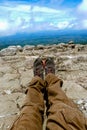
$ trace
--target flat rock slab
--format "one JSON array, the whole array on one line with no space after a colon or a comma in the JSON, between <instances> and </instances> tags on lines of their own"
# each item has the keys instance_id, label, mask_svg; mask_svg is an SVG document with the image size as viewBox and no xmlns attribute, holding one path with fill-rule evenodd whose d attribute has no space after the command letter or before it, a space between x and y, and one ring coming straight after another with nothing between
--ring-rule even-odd
<instances>
[{"instance_id":1,"label":"flat rock slab","mask_svg":"<svg viewBox=\"0 0 87 130\"><path fill-rule=\"evenodd\" d=\"M44 58L45 57L49 57L49 56L53 57L55 62L56 68L56 75L61 78L63 79L64 83L62 88L65 92L67 96L77 103L80 110L87 116L87 45L82 45L68 44L60 43L62 44L54 45L50 45L45 46L39 45L37 47L33 46L28 46L22 47L24 48L18 46L16 47L14 46L0 51L0 130L8 130L20 112L20 109L23 104L25 97L25 92L33 76L33 64L34 60L38 57Z\"/></svg>"}]
</instances>

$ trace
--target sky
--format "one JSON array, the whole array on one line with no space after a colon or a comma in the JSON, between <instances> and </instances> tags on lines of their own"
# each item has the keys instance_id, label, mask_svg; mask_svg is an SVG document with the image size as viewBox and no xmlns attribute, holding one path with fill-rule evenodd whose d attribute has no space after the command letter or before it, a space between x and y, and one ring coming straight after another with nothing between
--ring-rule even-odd
<instances>
[{"instance_id":1,"label":"sky","mask_svg":"<svg viewBox=\"0 0 87 130\"><path fill-rule=\"evenodd\" d=\"M28 33L40 31L45 30L68 30L66 29L73 30L73 29L78 30L87 29L87 0L0 0L0 36L4 36L13 35L19 33Z\"/></svg>"}]
</instances>

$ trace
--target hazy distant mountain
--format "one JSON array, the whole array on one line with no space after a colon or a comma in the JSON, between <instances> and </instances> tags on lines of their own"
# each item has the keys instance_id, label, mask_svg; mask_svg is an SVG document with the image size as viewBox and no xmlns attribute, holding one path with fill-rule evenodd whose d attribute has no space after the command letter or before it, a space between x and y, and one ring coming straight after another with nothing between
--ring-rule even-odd
<instances>
[{"instance_id":1,"label":"hazy distant mountain","mask_svg":"<svg viewBox=\"0 0 87 130\"><path fill-rule=\"evenodd\" d=\"M0 37L0 48L2 48L6 47L10 45L19 45L23 46L27 44L31 45L44 44L55 44L62 43L60 42L66 43L72 40L77 44L79 43L82 44L87 44L87 30L80 30L82 31L75 30L65 30L61 31L62 30L58 31L44 31L32 33L24 33L18 34L11 36L4 37Z\"/></svg>"}]
</instances>

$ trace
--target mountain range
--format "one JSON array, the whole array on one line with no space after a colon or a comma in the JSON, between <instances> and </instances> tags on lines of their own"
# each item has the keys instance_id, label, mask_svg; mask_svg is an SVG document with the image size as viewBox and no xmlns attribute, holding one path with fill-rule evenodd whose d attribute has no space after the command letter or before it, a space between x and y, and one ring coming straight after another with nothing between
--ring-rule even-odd
<instances>
[{"instance_id":1,"label":"mountain range","mask_svg":"<svg viewBox=\"0 0 87 130\"><path fill-rule=\"evenodd\" d=\"M20 33L19 35L19 33L15 35L9 36L0 37L0 49L13 45L22 45L20 46L29 45L35 45L42 44L46 45L49 44L53 45L51 44L67 43L70 41L74 41L75 44L87 44L87 30L57 30L53 31L42 31L30 33Z\"/></svg>"}]
</instances>

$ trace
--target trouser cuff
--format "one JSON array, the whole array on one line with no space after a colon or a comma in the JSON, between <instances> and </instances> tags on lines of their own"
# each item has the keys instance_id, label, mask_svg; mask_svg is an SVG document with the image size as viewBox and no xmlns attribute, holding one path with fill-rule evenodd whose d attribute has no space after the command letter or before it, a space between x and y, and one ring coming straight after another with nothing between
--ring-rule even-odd
<instances>
[{"instance_id":1,"label":"trouser cuff","mask_svg":"<svg viewBox=\"0 0 87 130\"><path fill-rule=\"evenodd\" d=\"M26 89L25 94L27 94L29 87L36 88L40 93L40 90L43 94L44 90L44 80L38 76L35 76L31 81L28 86L27 91Z\"/></svg>"},{"instance_id":2,"label":"trouser cuff","mask_svg":"<svg viewBox=\"0 0 87 130\"><path fill-rule=\"evenodd\" d=\"M48 87L51 85L57 83L55 82L60 82L59 88L60 87L62 87L63 83L62 79L58 78L58 77L51 73L47 75L45 79L46 84L47 82Z\"/></svg>"}]
</instances>

